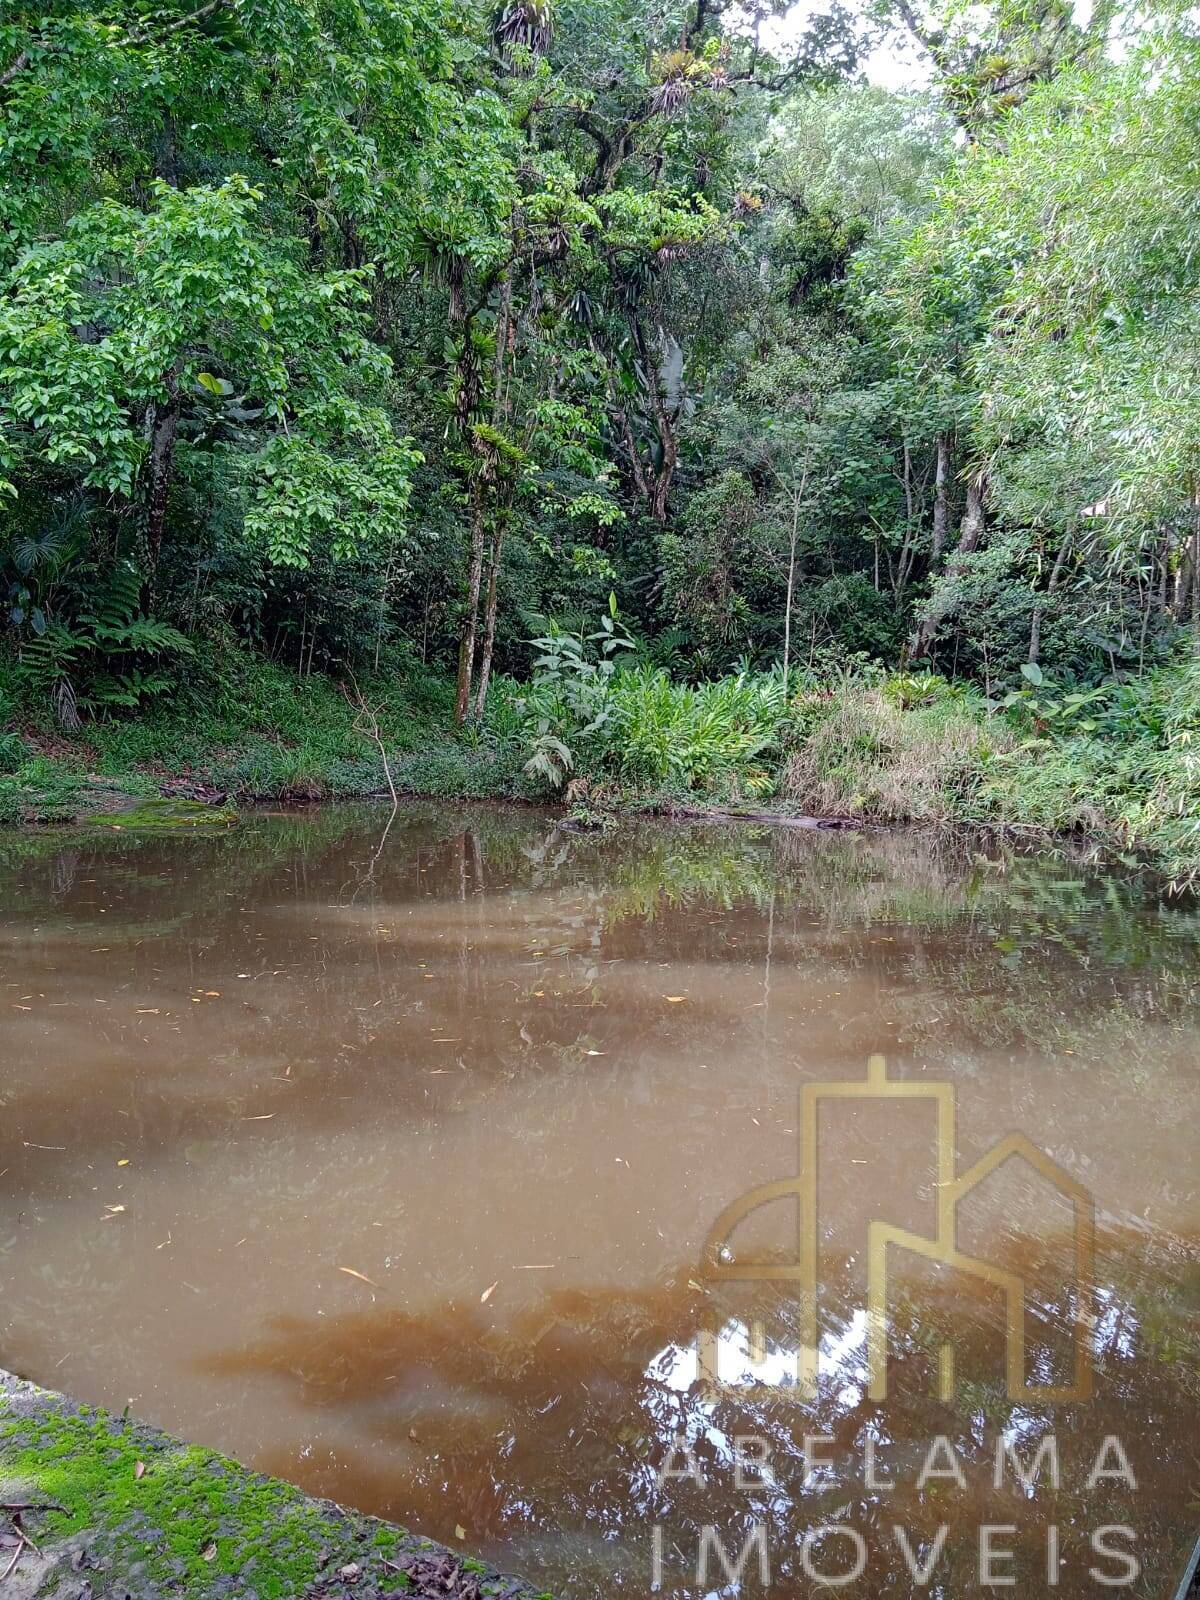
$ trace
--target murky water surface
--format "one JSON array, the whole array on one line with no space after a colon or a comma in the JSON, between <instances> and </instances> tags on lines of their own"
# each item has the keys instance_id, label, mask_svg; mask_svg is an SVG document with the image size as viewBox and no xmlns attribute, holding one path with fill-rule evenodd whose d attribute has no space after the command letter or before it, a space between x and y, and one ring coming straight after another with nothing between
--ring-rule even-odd
<instances>
[{"instance_id":1,"label":"murky water surface","mask_svg":"<svg viewBox=\"0 0 1200 1600\"><path fill-rule=\"evenodd\" d=\"M646 825L604 840L561 832L547 816L445 807L403 810L382 843L375 811L256 817L221 838L7 841L0 862L0 1365L223 1449L258 1467L469 1549L571 1597L732 1592L722 1553L747 1593L817 1594L822 1573L851 1596L963 1596L1014 1576L1021 1596L1171 1595L1200 1521L1199 915L1080 866L917 838ZM1033 1488L1021 1487L1004 1442L1027 1470L1048 1439Z\"/></svg>"}]
</instances>

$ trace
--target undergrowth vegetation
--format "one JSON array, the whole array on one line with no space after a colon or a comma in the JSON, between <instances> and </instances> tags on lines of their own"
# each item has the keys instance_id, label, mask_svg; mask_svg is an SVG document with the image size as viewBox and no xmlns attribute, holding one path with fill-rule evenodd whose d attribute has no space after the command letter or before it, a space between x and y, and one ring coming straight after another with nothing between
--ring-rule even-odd
<instances>
[{"instance_id":1,"label":"undergrowth vegetation","mask_svg":"<svg viewBox=\"0 0 1200 1600\"><path fill-rule=\"evenodd\" d=\"M614 609L602 630L569 638L557 632L536 641L542 650L533 683L511 701L523 719L526 780L544 793L565 794L592 814L618 802L659 803L691 797L725 803L767 800L802 812L879 823L966 823L1096 835L1116 847L1150 852L1176 882L1191 881L1200 871L1200 659L1194 655L1141 677L1080 691L1035 672L999 703L968 685L927 673L891 673L860 661L853 671L737 673L697 685L675 682L664 671L637 660L620 665L627 644Z\"/></svg>"},{"instance_id":2,"label":"undergrowth vegetation","mask_svg":"<svg viewBox=\"0 0 1200 1600\"><path fill-rule=\"evenodd\" d=\"M623 809L708 805L777 809L879 824L971 824L1093 836L1115 849L1149 857L1177 884L1200 877L1200 658L1193 654L1142 676L1079 693L1046 677L996 702L971 686L929 673L889 673L863 660L841 670L741 671L696 684L674 680L627 634L614 608L597 631L571 634L547 622L530 683L498 678L485 715L462 729L453 722L453 684L408 662L364 680L302 677L242 650L214 659L198 650L188 682L132 720L96 719L68 736L19 668L0 675L0 822L67 821L89 811L108 812L111 793L154 796L165 781L182 779L243 799L300 801L383 796L388 784L377 745L361 731L360 705L371 703L398 792L434 796L566 801L581 822L604 821Z\"/></svg>"}]
</instances>

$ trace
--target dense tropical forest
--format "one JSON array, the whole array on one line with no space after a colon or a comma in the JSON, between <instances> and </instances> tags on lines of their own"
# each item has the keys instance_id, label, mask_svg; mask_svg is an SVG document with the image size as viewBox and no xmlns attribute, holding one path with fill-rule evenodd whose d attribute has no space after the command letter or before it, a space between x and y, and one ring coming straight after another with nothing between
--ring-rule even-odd
<instances>
[{"instance_id":1,"label":"dense tropical forest","mask_svg":"<svg viewBox=\"0 0 1200 1600\"><path fill-rule=\"evenodd\" d=\"M1087 831L1153 855L1180 881L1200 867L1200 37L1190 12L1028 0L792 10L711 0L508 0L500 9L443 0L10 0L0 21L0 442L0 817L9 821L70 815L97 778L140 793L181 772L243 794L563 792L589 818L629 799L739 799L884 820L964 820ZM885 89L867 68L892 54L915 62L917 88Z\"/></svg>"}]
</instances>

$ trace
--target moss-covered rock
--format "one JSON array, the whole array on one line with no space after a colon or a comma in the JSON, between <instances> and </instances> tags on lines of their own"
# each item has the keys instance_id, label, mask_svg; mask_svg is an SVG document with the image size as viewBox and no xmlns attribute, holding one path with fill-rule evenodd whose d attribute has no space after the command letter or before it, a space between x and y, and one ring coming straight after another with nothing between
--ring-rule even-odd
<instances>
[{"instance_id":1,"label":"moss-covered rock","mask_svg":"<svg viewBox=\"0 0 1200 1600\"><path fill-rule=\"evenodd\" d=\"M19 1509L0 1510L0 1575L14 1562L18 1526L29 1536L3 1586L6 1600L77 1600L79 1593L156 1600L182 1595L193 1600L370 1600L425 1592L425 1575L434 1573L445 1600L498 1596L536 1600L530 1587L384 1522L307 1497L291 1485L250 1472L214 1452L181 1443L143 1424L84 1407L0 1371L0 1506Z\"/></svg>"},{"instance_id":2,"label":"moss-covered rock","mask_svg":"<svg viewBox=\"0 0 1200 1600\"><path fill-rule=\"evenodd\" d=\"M176 797L113 796L105 793L102 809L81 814L80 820L92 826L109 827L143 831L183 831L198 827L208 828L226 826L236 820L236 809L227 805L217 805Z\"/></svg>"}]
</instances>

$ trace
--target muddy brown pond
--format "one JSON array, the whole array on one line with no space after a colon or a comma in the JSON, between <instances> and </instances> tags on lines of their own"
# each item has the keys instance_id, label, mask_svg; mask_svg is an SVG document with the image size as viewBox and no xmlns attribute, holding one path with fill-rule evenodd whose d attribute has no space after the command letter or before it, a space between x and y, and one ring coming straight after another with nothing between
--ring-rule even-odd
<instances>
[{"instance_id":1,"label":"muddy brown pond","mask_svg":"<svg viewBox=\"0 0 1200 1600\"><path fill-rule=\"evenodd\" d=\"M604 838L567 833L539 812L414 806L387 820L369 808L252 817L218 838L11 839L0 843L0 1364L82 1399L132 1413L314 1491L391 1518L574 1597L781 1593L946 1597L1015 1586L1020 1596L1173 1595L1200 1524L1200 1009L1200 912L1109 870L942 839L645 823Z\"/></svg>"}]
</instances>

